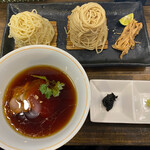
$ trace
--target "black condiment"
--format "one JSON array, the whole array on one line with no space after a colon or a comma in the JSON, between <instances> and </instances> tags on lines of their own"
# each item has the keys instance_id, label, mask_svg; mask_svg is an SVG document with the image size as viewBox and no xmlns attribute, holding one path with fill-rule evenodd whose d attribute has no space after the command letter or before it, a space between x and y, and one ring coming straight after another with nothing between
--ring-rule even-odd
<instances>
[{"instance_id":1,"label":"black condiment","mask_svg":"<svg viewBox=\"0 0 150 150\"><path fill-rule=\"evenodd\" d=\"M113 106L114 102L118 96L115 96L114 93L110 93L112 94L107 94L107 96L103 98L102 102L104 106L105 106L107 111L111 110Z\"/></svg>"}]
</instances>

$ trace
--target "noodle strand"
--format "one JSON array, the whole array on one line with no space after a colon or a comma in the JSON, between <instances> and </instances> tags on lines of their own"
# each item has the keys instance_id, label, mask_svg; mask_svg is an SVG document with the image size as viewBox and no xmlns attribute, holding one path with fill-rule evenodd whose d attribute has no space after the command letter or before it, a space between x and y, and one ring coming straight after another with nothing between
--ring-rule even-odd
<instances>
[{"instance_id":1,"label":"noodle strand","mask_svg":"<svg viewBox=\"0 0 150 150\"><path fill-rule=\"evenodd\" d=\"M10 19L10 21L8 24L8 25L10 28L9 36L7 37L12 38L12 36L15 40L15 43L17 47L20 47L28 45L33 45L37 44L50 45L50 44L53 39L55 32L53 27L49 21L45 18L44 18L37 14L37 12L34 8L32 11L32 12L25 11L25 12L18 13L17 15L13 15Z\"/></svg>"},{"instance_id":2,"label":"noodle strand","mask_svg":"<svg viewBox=\"0 0 150 150\"><path fill-rule=\"evenodd\" d=\"M96 49L97 54L98 53L102 52L104 47L107 40L108 32L106 20L105 10L102 7L102 6L97 3L91 2L88 3L81 6L82 7L78 6L72 10L72 13L69 18L70 26L69 32L70 36L70 40L73 44L75 46L83 48L90 50L92 50ZM101 47L100 51L98 51L98 48L100 45Z\"/></svg>"}]
</instances>

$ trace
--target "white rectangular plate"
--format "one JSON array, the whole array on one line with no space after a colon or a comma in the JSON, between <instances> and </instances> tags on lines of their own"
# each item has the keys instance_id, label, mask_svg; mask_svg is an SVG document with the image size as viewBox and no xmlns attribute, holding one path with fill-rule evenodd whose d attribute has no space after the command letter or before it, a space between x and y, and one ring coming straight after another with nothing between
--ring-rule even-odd
<instances>
[{"instance_id":1,"label":"white rectangular plate","mask_svg":"<svg viewBox=\"0 0 150 150\"><path fill-rule=\"evenodd\" d=\"M131 123L146 124L150 124L150 107L146 106L146 100L150 98L150 81L127 80L96 80L92 79L94 80L90 80L91 92L91 99L90 114L90 118L92 122L97 122L118 123ZM103 98L108 94L110 94L113 93L118 97L114 103L113 108L109 111L106 110L102 103Z\"/></svg>"}]
</instances>

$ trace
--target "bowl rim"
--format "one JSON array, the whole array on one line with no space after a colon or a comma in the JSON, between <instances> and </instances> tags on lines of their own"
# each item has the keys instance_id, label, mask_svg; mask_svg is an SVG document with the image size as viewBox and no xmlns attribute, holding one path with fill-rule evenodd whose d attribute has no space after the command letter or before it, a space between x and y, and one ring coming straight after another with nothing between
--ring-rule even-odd
<instances>
[{"instance_id":1,"label":"bowl rim","mask_svg":"<svg viewBox=\"0 0 150 150\"><path fill-rule=\"evenodd\" d=\"M0 59L0 65L10 57L15 55L21 52L28 51L30 51L32 49L44 49L57 52L69 58L77 67L81 73L85 83L86 89L86 101L84 110L81 118L77 124L74 128L75 129L72 129L70 133L62 139L54 144L50 146L42 148L38 148L41 150L45 150L45 149L49 150L52 149L56 149L62 146L72 139L77 133L80 129L84 123L87 117L89 110L91 98L91 94L89 80L87 75L84 69L80 63L79 63L77 59L67 52L59 48L51 46L45 45L32 45L28 46L25 46L14 50L8 53L1 58ZM0 146L2 146L2 148L14 150L18 150L18 148L11 146L7 144L0 140Z\"/></svg>"}]
</instances>

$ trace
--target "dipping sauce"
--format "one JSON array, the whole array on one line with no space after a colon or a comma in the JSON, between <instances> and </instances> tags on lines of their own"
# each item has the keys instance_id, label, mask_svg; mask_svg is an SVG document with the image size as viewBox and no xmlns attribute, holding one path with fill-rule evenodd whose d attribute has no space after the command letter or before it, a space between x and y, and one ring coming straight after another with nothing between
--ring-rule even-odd
<instances>
[{"instance_id":1,"label":"dipping sauce","mask_svg":"<svg viewBox=\"0 0 150 150\"><path fill-rule=\"evenodd\" d=\"M26 136L37 138L42 137L49 136L54 134L61 130L67 124L74 114L77 102L77 97L75 88L71 80L65 73L58 69L50 66L40 65L42 66L35 66L22 71L14 77L6 88L3 100L4 115L5 115L7 121L14 130ZM46 84L45 80L33 77L32 75L42 76L46 77L50 81L54 81L52 80L58 81L65 84L57 97L51 96L48 100L45 95L41 93L40 88L41 84Z\"/></svg>"}]
</instances>

